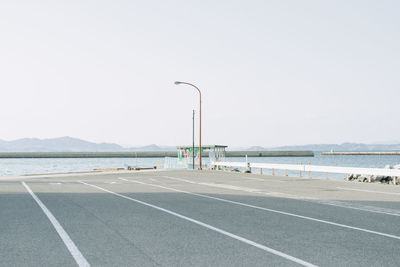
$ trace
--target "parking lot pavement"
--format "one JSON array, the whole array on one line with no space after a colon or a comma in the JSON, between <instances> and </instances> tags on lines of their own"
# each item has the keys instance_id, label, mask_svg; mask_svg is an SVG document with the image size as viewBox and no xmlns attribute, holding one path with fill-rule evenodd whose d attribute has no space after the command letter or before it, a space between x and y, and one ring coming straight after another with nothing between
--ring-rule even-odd
<instances>
[{"instance_id":1,"label":"parking lot pavement","mask_svg":"<svg viewBox=\"0 0 400 267\"><path fill-rule=\"evenodd\" d=\"M400 244L400 191L396 187L347 183L313 179L208 171L156 171L152 172L124 172L108 173L34 176L0 180L0 240L1 266L89 266L166 266L177 265L240 266L246 265L259 266L338 266L397 266L400 259L398 248Z\"/></svg>"}]
</instances>

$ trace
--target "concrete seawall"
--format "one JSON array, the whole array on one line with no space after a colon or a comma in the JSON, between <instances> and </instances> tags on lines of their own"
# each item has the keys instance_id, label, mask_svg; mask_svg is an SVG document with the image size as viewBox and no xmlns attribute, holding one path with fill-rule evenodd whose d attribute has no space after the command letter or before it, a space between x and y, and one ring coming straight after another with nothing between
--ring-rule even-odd
<instances>
[{"instance_id":1,"label":"concrete seawall","mask_svg":"<svg viewBox=\"0 0 400 267\"><path fill-rule=\"evenodd\" d=\"M394 152L324 152L320 154L322 155L400 155L400 152L396 151L392 151Z\"/></svg>"},{"instance_id":2,"label":"concrete seawall","mask_svg":"<svg viewBox=\"0 0 400 267\"><path fill-rule=\"evenodd\" d=\"M141 152L0 152L0 158L137 158L152 158L173 157L177 157L177 151L143 151ZM226 157L244 157L246 154L249 157L313 157L314 153L311 151L226 151ZM204 152L203 155L204 157L208 157L208 152Z\"/></svg>"},{"instance_id":3,"label":"concrete seawall","mask_svg":"<svg viewBox=\"0 0 400 267\"><path fill-rule=\"evenodd\" d=\"M226 157L243 157L246 155L249 157L314 157L314 153L311 151L226 151Z\"/></svg>"}]
</instances>

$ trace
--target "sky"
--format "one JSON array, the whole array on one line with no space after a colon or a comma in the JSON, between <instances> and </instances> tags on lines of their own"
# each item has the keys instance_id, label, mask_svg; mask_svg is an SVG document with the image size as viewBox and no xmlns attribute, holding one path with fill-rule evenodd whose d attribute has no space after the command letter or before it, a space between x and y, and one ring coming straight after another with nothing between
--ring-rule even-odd
<instances>
[{"instance_id":1,"label":"sky","mask_svg":"<svg viewBox=\"0 0 400 267\"><path fill-rule=\"evenodd\" d=\"M47 138L70 136L96 142L111 142L126 145L179 145L192 144L192 109L196 110L196 144L198 136L199 95L193 87L173 84L177 80L193 83L201 89L203 98L202 115L202 144L222 144L230 146L271 146L353 142L373 143L380 142L400 142L400 49L400 1L306 1L225 0L213 1L171 0L122 1L13 1L1 0L0 6L0 139L11 140L28 137Z\"/></svg>"}]
</instances>

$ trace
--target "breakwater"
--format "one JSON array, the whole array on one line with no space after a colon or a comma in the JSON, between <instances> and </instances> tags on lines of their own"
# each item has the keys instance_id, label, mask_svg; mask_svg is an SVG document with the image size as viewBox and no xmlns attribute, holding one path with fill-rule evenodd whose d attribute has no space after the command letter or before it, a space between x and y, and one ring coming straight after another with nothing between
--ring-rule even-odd
<instances>
[{"instance_id":1,"label":"breakwater","mask_svg":"<svg viewBox=\"0 0 400 267\"><path fill-rule=\"evenodd\" d=\"M177 157L178 153L175 151L140 151L136 152L0 152L0 158L152 158L173 157ZM226 151L226 157L243 157L247 155L249 157L313 157L314 153L311 151ZM204 151L202 154L204 157L208 157L209 153Z\"/></svg>"},{"instance_id":2,"label":"breakwater","mask_svg":"<svg viewBox=\"0 0 400 267\"><path fill-rule=\"evenodd\" d=\"M323 155L379 155L377 156L386 155L392 156L395 155L400 155L400 152L398 151L393 151L389 152L324 152L320 154Z\"/></svg>"},{"instance_id":3,"label":"breakwater","mask_svg":"<svg viewBox=\"0 0 400 267\"><path fill-rule=\"evenodd\" d=\"M247 155L249 157L314 157L314 155L313 151L226 151L226 157L243 157Z\"/></svg>"}]
</instances>

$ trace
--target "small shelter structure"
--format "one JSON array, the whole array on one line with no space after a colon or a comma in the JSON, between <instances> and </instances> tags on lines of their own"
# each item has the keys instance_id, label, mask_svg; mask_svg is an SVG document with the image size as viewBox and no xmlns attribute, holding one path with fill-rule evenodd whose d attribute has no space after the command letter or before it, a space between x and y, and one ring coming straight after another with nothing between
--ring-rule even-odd
<instances>
[{"instance_id":1,"label":"small shelter structure","mask_svg":"<svg viewBox=\"0 0 400 267\"><path fill-rule=\"evenodd\" d=\"M195 165L198 165L199 153L199 146L195 146L193 151L193 146L177 146L178 152L178 161L186 164L188 168L196 168L193 165L193 157L194 159ZM208 162L210 163L213 161L225 161L226 154L226 150L227 146L223 145L202 145L201 150L202 148L202 157L208 157ZM207 167L206 165L201 167Z\"/></svg>"}]
</instances>

